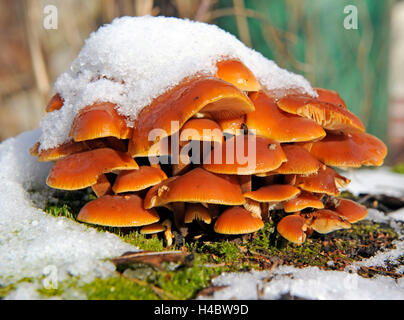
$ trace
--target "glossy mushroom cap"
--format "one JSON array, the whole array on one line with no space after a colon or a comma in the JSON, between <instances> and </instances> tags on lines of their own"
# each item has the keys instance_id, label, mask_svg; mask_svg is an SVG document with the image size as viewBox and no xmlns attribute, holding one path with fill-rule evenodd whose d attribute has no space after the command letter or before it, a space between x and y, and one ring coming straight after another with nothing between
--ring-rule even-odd
<instances>
[{"instance_id":1,"label":"glossy mushroom cap","mask_svg":"<svg viewBox=\"0 0 404 320\"><path fill-rule=\"evenodd\" d=\"M232 235L251 233L255 232L262 228L264 225L263 221L259 217L254 217L251 213L244 209L240 207L233 207L224 211L219 217L216 221L214 227L214 232L222 234L234 234Z\"/></svg>"},{"instance_id":2,"label":"glossy mushroom cap","mask_svg":"<svg viewBox=\"0 0 404 320\"><path fill-rule=\"evenodd\" d=\"M351 223L354 223L364 219L367 216L368 212L367 208L365 206L348 199L338 199L338 204L333 210L345 219Z\"/></svg>"},{"instance_id":3,"label":"glossy mushroom cap","mask_svg":"<svg viewBox=\"0 0 404 320\"><path fill-rule=\"evenodd\" d=\"M222 145L215 144L210 154L204 162L203 166L205 169L215 173L230 174L247 175L266 172L279 168L282 163L286 161L286 157L279 143L269 139L252 135L246 135L228 138Z\"/></svg>"},{"instance_id":4,"label":"glossy mushroom cap","mask_svg":"<svg viewBox=\"0 0 404 320\"><path fill-rule=\"evenodd\" d=\"M59 93L56 93L51 99L48 104L46 108L46 112L52 112L52 111L61 109L64 103L64 101L62 98Z\"/></svg>"},{"instance_id":5,"label":"glossy mushroom cap","mask_svg":"<svg viewBox=\"0 0 404 320\"><path fill-rule=\"evenodd\" d=\"M166 229L166 227L160 223L155 223L148 225L144 226L140 229L140 233L143 234L147 235L148 234L154 234L165 231Z\"/></svg>"},{"instance_id":6,"label":"glossy mushroom cap","mask_svg":"<svg viewBox=\"0 0 404 320\"><path fill-rule=\"evenodd\" d=\"M306 239L306 234L305 232L307 228L305 219L299 215L289 215L284 217L283 217L277 225L277 230L281 236L289 241L301 245Z\"/></svg>"},{"instance_id":7,"label":"glossy mushroom cap","mask_svg":"<svg viewBox=\"0 0 404 320\"><path fill-rule=\"evenodd\" d=\"M151 188L148 192L145 198L145 208L150 208L158 206L163 206L172 202L210 203L228 205L240 205L246 202L241 192L241 189L236 179L233 179L212 173L200 168L196 168L180 176L172 177Z\"/></svg>"},{"instance_id":8,"label":"glossy mushroom cap","mask_svg":"<svg viewBox=\"0 0 404 320\"><path fill-rule=\"evenodd\" d=\"M69 135L76 141L83 141L106 137L115 137L119 139L127 139L131 137L132 133L132 129L126 126L125 118L118 114L114 104L110 103L96 103L98 104L91 105L81 109L73 121Z\"/></svg>"},{"instance_id":9,"label":"glossy mushroom cap","mask_svg":"<svg viewBox=\"0 0 404 320\"><path fill-rule=\"evenodd\" d=\"M241 90L246 91L258 91L261 89L261 85L257 80L254 75L244 64L237 60L225 60L217 62L217 71L215 76L223 80L232 84Z\"/></svg>"},{"instance_id":10,"label":"glossy mushroom cap","mask_svg":"<svg viewBox=\"0 0 404 320\"><path fill-rule=\"evenodd\" d=\"M359 118L351 112L342 106L320 101L315 99L302 96L289 96L280 99L277 102L278 107L282 110L289 113L298 115L315 121L324 128L330 130L335 130L347 132L365 132L365 127Z\"/></svg>"},{"instance_id":11,"label":"glossy mushroom cap","mask_svg":"<svg viewBox=\"0 0 404 320\"><path fill-rule=\"evenodd\" d=\"M185 217L184 222L186 223L190 223L195 220L199 220L202 221L207 224L210 224L212 219L211 215L209 212L208 208L207 208L201 204L197 203L193 203L191 204L187 204L185 212Z\"/></svg>"},{"instance_id":12,"label":"glossy mushroom cap","mask_svg":"<svg viewBox=\"0 0 404 320\"><path fill-rule=\"evenodd\" d=\"M288 161L284 163L278 168L274 171L279 174L311 174L315 173L319 170L322 165L322 163L315 158L311 153L304 148L298 145L283 145L282 148Z\"/></svg>"},{"instance_id":13,"label":"glossy mushroom cap","mask_svg":"<svg viewBox=\"0 0 404 320\"><path fill-rule=\"evenodd\" d=\"M241 117L219 120L217 121L221 128L224 134L225 133L235 135L243 134L245 122L245 116L241 116Z\"/></svg>"},{"instance_id":14,"label":"glossy mushroom cap","mask_svg":"<svg viewBox=\"0 0 404 320\"><path fill-rule=\"evenodd\" d=\"M347 108L345 102L336 91L322 88L314 88L319 96L316 99L316 100L333 104L341 106L345 108Z\"/></svg>"},{"instance_id":15,"label":"glossy mushroom cap","mask_svg":"<svg viewBox=\"0 0 404 320\"><path fill-rule=\"evenodd\" d=\"M180 131L180 143L187 141L198 141L215 142L222 143L224 138L223 139L223 134L221 128L218 123L212 120L208 119L191 119L184 124Z\"/></svg>"},{"instance_id":16,"label":"glossy mushroom cap","mask_svg":"<svg viewBox=\"0 0 404 320\"><path fill-rule=\"evenodd\" d=\"M309 224L310 228L311 228L320 233L325 234L338 230L343 229L348 229L352 226L350 223L334 211L326 209L316 211L310 215L313 215Z\"/></svg>"},{"instance_id":17,"label":"glossy mushroom cap","mask_svg":"<svg viewBox=\"0 0 404 320\"><path fill-rule=\"evenodd\" d=\"M297 196L301 191L297 188L293 186L287 184L283 185L275 184L277 185L270 185L262 187L257 190L244 193L244 197L260 202L279 202L291 199Z\"/></svg>"},{"instance_id":18,"label":"glossy mushroom cap","mask_svg":"<svg viewBox=\"0 0 404 320\"><path fill-rule=\"evenodd\" d=\"M137 163L131 158L129 154L120 152L109 148L101 148L70 155L57 161L51 169L47 179L47 185L55 189L74 190L85 188L93 185L97 183L98 178L101 174L110 172L113 170L124 170L137 169L138 167Z\"/></svg>"},{"instance_id":19,"label":"glossy mushroom cap","mask_svg":"<svg viewBox=\"0 0 404 320\"><path fill-rule=\"evenodd\" d=\"M311 145L310 153L325 164L330 166L341 167L361 167L362 165L373 166L380 166L382 165L387 154L387 148L383 142L377 138L367 133L334 134L329 133L323 140L315 142Z\"/></svg>"},{"instance_id":20,"label":"glossy mushroom cap","mask_svg":"<svg viewBox=\"0 0 404 320\"><path fill-rule=\"evenodd\" d=\"M155 167L145 166L141 166L136 170L129 170L121 171L118 175L116 179L112 188L115 193L133 192L142 190L155 185L168 178L166 175L161 169Z\"/></svg>"},{"instance_id":21,"label":"glossy mushroom cap","mask_svg":"<svg viewBox=\"0 0 404 320\"><path fill-rule=\"evenodd\" d=\"M289 213L290 212L298 212L304 209L309 208L323 209L324 205L322 201L321 200L321 195L316 195L309 192L303 191L303 192L293 199L288 200L284 202L284 211Z\"/></svg>"},{"instance_id":22,"label":"glossy mushroom cap","mask_svg":"<svg viewBox=\"0 0 404 320\"><path fill-rule=\"evenodd\" d=\"M118 196L105 195L105 196L99 198L87 203L81 210L77 218L80 221L97 225L119 227L131 227L147 225L159 221L159 216L154 209L148 210L143 208L143 201L138 195Z\"/></svg>"},{"instance_id":23,"label":"glossy mushroom cap","mask_svg":"<svg viewBox=\"0 0 404 320\"><path fill-rule=\"evenodd\" d=\"M246 115L246 124L249 130L255 130L256 135L275 140L279 142L289 142L310 141L320 139L326 135L326 134L323 128L312 120L304 118L284 112L278 108L274 98L261 91L259 92L250 94L250 98L255 107L255 111L251 112Z\"/></svg>"},{"instance_id":24,"label":"glossy mushroom cap","mask_svg":"<svg viewBox=\"0 0 404 320\"><path fill-rule=\"evenodd\" d=\"M185 81L156 99L148 106L140 112L135 122L133 137L134 147L131 151L131 154L138 154L147 151L156 141L149 141L149 134L153 129L157 128L161 131L160 139L166 136L170 136L181 129L185 122L196 114L202 112L208 116L216 120L239 117L255 109L249 98L241 91L234 86L222 80L210 77L198 77Z\"/></svg>"}]
</instances>

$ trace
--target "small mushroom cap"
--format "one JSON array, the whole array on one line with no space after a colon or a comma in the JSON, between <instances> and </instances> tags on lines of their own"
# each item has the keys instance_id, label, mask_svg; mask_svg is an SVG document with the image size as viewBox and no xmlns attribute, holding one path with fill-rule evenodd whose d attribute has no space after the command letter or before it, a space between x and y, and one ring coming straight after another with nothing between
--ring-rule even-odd
<instances>
[{"instance_id":1,"label":"small mushroom cap","mask_svg":"<svg viewBox=\"0 0 404 320\"><path fill-rule=\"evenodd\" d=\"M138 167L137 163L131 158L129 154L120 152L109 148L101 148L70 155L57 161L51 169L47 179L47 185L55 189L74 190L85 188L93 185L97 183L98 178L101 174L110 172L113 170L126 170L137 169Z\"/></svg>"},{"instance_id":2,"label":"small mushroom cap","mask_svg":"<svg viewBox=\"0 0 404 320\"><path fill-rule=\"evenodd\" d=\"M315 88L316 92L317 92L318 96L316 99L323 102L326 102L337 105L347 108L345 102L336 91L322 88Z\"/></svg>"},{"instance_id":3,"label":"small mushroom cap","mask_svg":"<svg viewBox=\"0 0 404 320\"><path fill-rule=\"evenodd\" d=\"M352 226L348 221L343 218L337 213L331 210L326 209L322 209L312 213L312 219L309 225L309 227L322 234L330 233L331 232L342 229L348 229Z\"/></svg>"},{"instance_id":4,"label":"small mushroom cap","mask_svg":"<svg viewBox=\"0 0 404 320\"><path fill-rule=\"evenodd\" d=\"M348 199L338 199L339 203L334 210L341 216L345 219L351 223L354 223L364 219L367 216L368 212L367 208L365 206Z\"/></svg>"},{"instance_id":5,"label":"small mushroom cap","mask_svg":"<svg viewBox=\"0 0 404 320\"><path fill-rule=\"evenodd\" d=\"M324 128L330 130L338 130L346 132L365 132L365 127L359 118L351 112L342 106L320 101L315 99L303 96L288 96L277 101L277 104L280 109L286 112L299 115L303 117L311 119L315 121Z\"/></svg>"},{"instance_id":6,"label":"small mushroom cap","mask_svg":"<svg viewBox=\"0 0 404 320\"><path fill-rule=\"evenodd\" d=\"M212 120L203 118L201 119L192 119L186 122L181 129L180 134L180 142L196 140L199 141L215 142L222 143L224 138L222 131L218 123Z\"/></svg>"},{"instance_id":7,"label":"small mushroom cap","mask_svg":"<svg viewBox=\"0 0 404 320\"><path fill-rule=\"evenodd\" d=\"M237 60L222 60L217 63L217 71L215 76L223 80L232 84L241 90L246 91L258 91L262 88L260 84L253 74L244 64Z\"/></svg>"},{"instance_id":8,"label":"small mushroom cap","mask_svg":"<svg viewBox=\"0 0 404 320\"><path fill-rule=\"evenodd\" d=\"M204 161L203 166L206 170L217 173L226 174L248 175L266 172L279 168L282 163L286 161L286 157L279 143L275 141L263 137L259 137L252 135L245 135L232 137L228 139L222 144L215 144L211 152Z\"/></svg>"},{"instance_id":9,"label":"small mushroom cap","mask_svg":"<svg viewBox=\"0 0 404 320\"><path fill-rule=\"evenodd\" d=\"M56 93L51 99L48 104L46 108L46 112L52 112L52 111L61 109L64 103L64 101L62 97L61 97L59 93Z\"/></svg>"},{"instance_id":10,"label":"small mushroom cap","mask_svg":"<svg viewBox=\"0 0 404 320\"><path fill-rule=\"evenodd\" d=\"M310 141L320 139L326 135L326 134L323 128L312 120L304 118L284 112L278 108L274 98L261 91L259 92L250 94L250 98L254 104L256 110L246 115L246 124L249 130L254 129L256 135L261 136L281 142L287 142Z\"/></svg>"},{"instance_id":11,"label":"small mushroom cap","mask_svg":"<svg viewBox=\"0 0 404 320\"><path fill-rule=\"evenodd\" d=\"M277 225L277 230L281 236L289 241L301 245L306 239L306 234L305 232L307 228L306 224L306 220L298 214L292 214L294 215L289 215L282 218Z\"/></svg>"},{"instance_id":12,"label":"small mushroom cap","mask_svg":"<svg viewBox=\"0 0 404 320\"><path fill-rule=\"evenodd\" d=\"M233 179L222 175L218 175L207 171L201 168L196 168L180 176L175 176L170 178L151 188L146 195L145 200L145 208L150 208L167 204L173 202L210 203L228 205L242 205L245 201L238 183L237 179Z\"/></svg>"},{"instance_id":13,"label":"small mushroom cap","mask_svg":"<svg viewBox=\"0 0 404 320\"><path fill-rule=\"evenodd\" d=\"M166 175L161 169L155 167L145 166L141 166L136 170L129 170L121 171L118 175L116 179L112 188L115 193L133 192L142 190L155 185L168 178Z\"/></svg>"},{"instance_id":14,"label":"small mushroom cap","mask_svg":"<svg viewBox=\"0 0 404 320\"><path fill-rule=\"evenodd\" d=\"M335 134L329 133L324 139L313 143L310 150L311 154L321 161L326 165L338 167L361 167L362 165L371 166L380 166L382 165L387 154L387 148L383 142L377 138L369 134L365 133Z\"/></svg>"},{"instance_id":15,"label":"small mushroom cap","mask_svg":"<svg viewBox=\"0 0 404 320\"><path fill-rule=\"evenodd\" d=\"M257 231L261 229L264 225L263 221L259 218L254 216L249 212L243 208L239 207L233 207L224 211L218 218L215 223L214 228L214 232L222 234L234 234L232 235L252 233Z\"/></svg>"},{"instance_id":16,"label":"small mushroom cap","mask_svg":"<svg viewBox=\"0 0 404 320\"><path fill-rule=\"evenodd\" d=\"M82 142L75 142L72 141L65 143L53 148L48 149L39 151L37 151L38 161L42 162L53 161L57 160L66 156L76 153L82 152L88 150L89 150L89 146ZM38 142L38 146L39 148L39 144Z\"/></svg>"},{"instance_id":17,"label":"small mushroom cap","mask_svg":"<svg viewBox=\"0 0 404 320\"><path fill-rule=\"evenodd\" d=\"M192 223L192 221L197 220L203 221L204 223L209 224L211 223L211 215L209 212L208 208L204 207L203 205L198 203L193 203L195 204L187 204L185 213L185 217L184 222L187 223Z\"/></svg>"},{"instance_id":18,"label":"small mushroom cap","mask_svg":"<svg viewBox=\"0 0 404 320\"><path fill-rule=\"evenodd\" d=\"M144 226L140 229L140 233L143 234L154 234L165 231L166 229L166 227L160 223L155 223L148 225Z\"/></svg>"},{"instance_id":19,"label":"small mushroom cap","mask_svg":"<svg viewBox=\"0 0 404 320\"><path fill-rule=\"evenodd\" d=\"M284 211L287 212L298 212L306 208L310 208L323 209L324 205L322 201L321 200L321 196L312 194L312 193L307 192L303 192L293 199L288 200L284 202Z\"/></svg>"},{"instance_id":20,"label":"small mushroom cap","mask_svg":"<svg viewBox=\"0 0 404 320\"><path fill-rule=\"evenodd\" d=\"M303 147L298 145L283 145L282 148L287 158L287 162L283 163L280 167L275 170L276 173L281 174L310 174L315 173L319 170L322 165L312 154Z\"/></svg>"},{"instance_id":21,"label":"small mushroom cap","mask_svg":"<svg viewBox=\"0 0 404 320\"><path fill-rule=\"evenodd\" d=\"M119 139L127 139L131 137L132 129L126 126L126 122L124 117L118 114L114 104L110 103L98 103L86 107L80 110L78 114L73 121L69 135L76 141L83 141L106 137L115 137Z\"/></svg>"},{"instance_id":22,"label":"small mushroom cap","mask_svg":"<svg viewBox=\"0 0 404 320\"><path fill-rule=\"evenodd\" d=\"M337 196L340 192L338 188L342 188L349 184L350 180L340 175L334 170L328 167L324 169L320 169L317 173L308 175L296 175L296 179L293 184L303 190L316 193L325 193L325 194Z\"/></svg>"},{"instance_id":23,"label":"small mushroom cap","mask_svg":"<svg viewBox=\"0 0 404 320\"><path fill-rule=\"evenodd\" d=\"M245 124L245 116L241 116L241 117L219 120L217 121L221 128L224 133L232 134L234 135L238 135L243 133L243 127Z\"/></svg>"},{"instance_id":24,"label":"small mushroom cap","mask_svg":"<svg viewBox=\"0 0 404 320\"><path fill-rule=\"evenodd\" d=\"M163 134L159 137L169 136L180 130L187 120L191 118L200 111L216 120L239 117L255 109L249 98L241 91L231 84L217 78L201 76L185 81L159 97L152 102L149 106L141 110L135 121L133 137L134 147L130 154L139 154L148 150L156 141L149 141L149 134L153 129L158 128Z\"/></svg>"},{"instance_id":25,"label":"small mushroom cap","mask_svg":"<svg viewBox=\"0 0 404 320\"><path fill-rule=\"evenodd\" d=\"M148 210L143 208L143 201L138 195L116 196L106 195L104 196L89 202L82 208L77 218L80 221L92 224L116 227L130 227L147 225L159 221L159 216L154 209Z\"/></svg>"},{"instance_id":26,"label":"small mushroom cap","mask_svg":"<svg viewBox=\"0 0 404 320\"><path fill-rule=\"evenodd\" d=\"M297 188L293 186L285 184L285 185L276 184L274 185L270 185L262 187L257 190L249 192L244 193L244 197L260 202L279 202L291 199L297 196L301 191Z\"/></svg>"}]
</instances>

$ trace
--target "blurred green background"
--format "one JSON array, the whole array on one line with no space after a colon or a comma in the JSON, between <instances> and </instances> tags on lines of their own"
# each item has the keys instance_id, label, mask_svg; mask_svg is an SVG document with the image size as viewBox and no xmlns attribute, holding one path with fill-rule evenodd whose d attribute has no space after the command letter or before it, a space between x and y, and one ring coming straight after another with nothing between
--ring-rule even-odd
<instances>
[{"instance_id":1,"label":"blurred green background","mask_svg":"<svg viewBox=\"0 0 404 320\"><path fill-rule=\"evenodd\" d=\"M402 59L404 55L404 2L391 0L381 1L365 0L196 0L38 0L0 0L0 41L2 48L0 55L0 140L28 129L35 128L44 112L44 106L52 94L52 85L58 75L66 69L77 54L89 33L118 16L147 14L182 17L216 24L240 38L243 42L261 52L267 57L274 60L282 67L305 76L314 86L337 90L344 99L350 109L362 119L368 131L385 141L390 146L389 163L404 162L404 73ZM43 26L43 8L50 3L58 8L58 29L46 31ZM344 12L344 8L354 5L357 10L358 29L346 29L343 22L351 12Z\"/></svg>"}]
</instances>

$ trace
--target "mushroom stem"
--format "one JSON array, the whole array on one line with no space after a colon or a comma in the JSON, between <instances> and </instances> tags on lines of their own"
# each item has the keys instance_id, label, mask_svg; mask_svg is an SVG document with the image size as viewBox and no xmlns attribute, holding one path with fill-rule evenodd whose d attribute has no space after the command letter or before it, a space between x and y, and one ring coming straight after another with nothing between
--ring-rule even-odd
<instances>
[{"instance_id":1,"label":"mushroom stem","mask_svg":"<svg viewBox=\"0 0 404 320\"><path fill-rule=\"evenodd\" d=\"M252 180L251 175L241 175L239 176L238 177L239 181L241 188L241 189L243 193L252 191Z\"/></svg>"},{"instance_id":2,"label":"mushroom stem","mask_svg":"<svg viewBox=\"0 0 404 320\"><path fill-rule=\"evenodd\" d=\"M185 224L185 206L184 202L173 202L172 205L174 217L174 220L176 228L180 231L181 235L185 237L188 233L188 229Z\"/></svg>"},{"instance_id":3,"label":"mushroom stem","mask_svg":"<svg viewBox=\"0 0 404 320\"><path fill-rule=\"evenodd\" d=\"M167 219L166 220L162 222L162 225L166 227L166 231L165 229L164 234L166 241L167 247L170 247L172 244L172 240L174 237L171 231L172 225L172 224L171 220Z\"/></svg>"},{"instance_id":4,"label":"mushroom stem","mask_svg":"<svg viewBox=\"0 0 404 320\"><path fill-rule=\"evenodd\" d=\"M112 193L112 190L111 185L107 178L106 178L105 174L103 174L99 176L96 184L92 185L92 189L98 198L108 194L109 195L113 194Z\"/></svg>"}]
</instances>

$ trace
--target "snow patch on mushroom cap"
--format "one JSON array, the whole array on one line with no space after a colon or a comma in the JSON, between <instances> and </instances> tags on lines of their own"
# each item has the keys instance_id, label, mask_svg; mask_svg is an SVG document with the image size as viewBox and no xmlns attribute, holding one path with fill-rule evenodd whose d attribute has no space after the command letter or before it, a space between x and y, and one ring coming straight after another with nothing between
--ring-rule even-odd
<instances>
[{"instance_id":1,"label":"snow patch on mushroom cap","mask_svg":"<svg viewBox=\"0 0 404 320\"><path fill-rule=\"evenodd\" d=\"M40 139L41 150L51 148L69 140L68 134L72 120L80 109L98 101L106 101L117 104L118 112L133 121L141 109L151 103L154 99L179 83L185 78L197 74L214 75L216 71L216 62L223 58L238 59L248 67L266 90L285 89L295 89L313 96L317 95L305 78L282 69L259 53L247 47L234 36L214 25L176 18L143 16L144 17L124 17L115 19L111 24L102 27L90 35L81 51L68 70L59 77L55 84L55 91L59 93L64 100L64 107L49 113L41 120L42 135Z\"/></svg>"}]
</instances>

